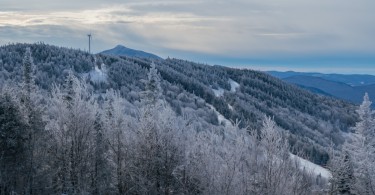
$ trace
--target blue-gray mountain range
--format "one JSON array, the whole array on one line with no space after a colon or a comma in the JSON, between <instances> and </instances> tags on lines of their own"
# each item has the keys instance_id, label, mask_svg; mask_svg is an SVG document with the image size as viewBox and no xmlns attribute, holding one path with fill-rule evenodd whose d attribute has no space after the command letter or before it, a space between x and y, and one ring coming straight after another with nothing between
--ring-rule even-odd
<instances>
[{"instance_id":1,"label":"blue-gray mountain range","mask_svg":"<svg viewBox=\"0 0 375 195\"><path fill-rule=\"evenodd\" d=\"M373 101L375 98L375 76L371 75L352 75L332 74L312 73L290 72L286 72L268 71L269 74L290 83L295 84L312 92L338 98L352 102L357 104L361 102L365 93L367 92Z\"/></svg>"}]
</instances>

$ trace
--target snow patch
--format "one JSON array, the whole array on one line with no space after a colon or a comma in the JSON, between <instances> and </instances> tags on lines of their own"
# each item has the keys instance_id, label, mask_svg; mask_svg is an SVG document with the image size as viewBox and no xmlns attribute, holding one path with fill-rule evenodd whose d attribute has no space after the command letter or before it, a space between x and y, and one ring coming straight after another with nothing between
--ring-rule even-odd
<instances>
[{"instance_id":1,"label":"snow patch","mask_svg":"<svg viewBox=\"0 0 375 195\"><path fill-rule=\"evenodd\" d=\"M212 89L216 97L220 97L224 95L224 89L219 87L218 89Z\"/></svg>"},{"instance_id":2,"label":"snow patch","mask_svg":"<svg viewBox=\"0 0 375 195\"><path fill-rule=\"evenodd\" d=\"M224 126L232 125L231 121L230 121L227 119L221 114L217 111L215 107L209 104L207 104L216 114L218 117L219 124L224 124Z\"/></svg>"},{"instance_id":3,"label":"snow patch","mask_svg":"<svg viewBox=\"0 0 375 195\"><path fill-rule=\"evenodd\" d=\"M305 170L310 173L312 173L317 176L320 175L321 175L321 177L328 179L332 177L332 176L331 172L327 169L313 163L298 156L291 154L290 155L292 160L296 160L299 164L301 170Z\"/></svg>"},{"instance_id":4,"label":"snow patch","mask_svg":"<svg viewBox=\"0 0 375 195\"><path fill-rule=\"evenodd\" d=\"M240 85L240 84L231 79L228 80L230 81L228 81L231 86L231 90L229 91L234 92L235 92L238 87L239 89Z\"/></svg>"},{"instance_id":5,"label":"snow patch","mask_svg":"<svg viewBox=\"0 0 375 195\"><path fill-rule=\"evenodd\" d=\"M233 107L229 104L228 105L229 109L233 111Z\"/></svg>"},{"instance_id":6,"label":"snow patch","mask_svg":"<svg viewBox=\"0 0 375 195\"><path fill-rule=\"evenodd\" d=\"M237 88L241 87L240 86L240 84L235 81L231 79L229 79L228 82L229 83L231 87L230 92L236 92ZM217 89L212 89L216 97L220 97L224 95L224 91L226 91L222 88L220 87Z\"/></svg>"},{"instance_id":7,"label":"snow patch","mask_svg":"<svg viewBox=\"0 0 375 195\"><path fill-rule=\"evenodd\" d=\"M107 80L107 72L105 64L101 64L101 68L100 68L96 65L95 64L95 69L89 72L88 75L91 81L96 82L94 83L106 82Z\"/></svg>"}]
</instances>

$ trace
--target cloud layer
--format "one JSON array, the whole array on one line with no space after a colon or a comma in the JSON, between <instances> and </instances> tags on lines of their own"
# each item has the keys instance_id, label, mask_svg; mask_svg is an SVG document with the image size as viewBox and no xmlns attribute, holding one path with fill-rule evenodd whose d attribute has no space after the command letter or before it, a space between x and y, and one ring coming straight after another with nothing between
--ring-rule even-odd
<instances>
[{"instance_id":1,"label":"cloud layer","mask_svg":"<svg viewBox=\"0 0 375 195\"><path fill-rule=\"evenodd\" d=\"M375 30L375 14L372 10L375 6L375 0L318 0L312 1L290 0L235 0L231 1L215 0L182 0L178 1L146 0L129 1L113 0L104 1L96 0L91 1L85 0L79 1L68 0L56 2L45 0L1 0L0 5L0 44L5 44L9 42L35 42L40 41L70 47L83 49L87 48L86 34L90 32L94 35L94 51L98 52L119 44L156 53L164 57L168 56L189 59L202 62L240 65L238 59L241 61L241 65L257 63L267 65L267 61L279 61L281 65L291 66L284 61L298 58L302 62L311 59L319 59L323 56L334 56L338 59L352 55L353 59L364 58L365 64L374 64L373 57L375 50L374 38Z\"/></svg>"}]
</instances>

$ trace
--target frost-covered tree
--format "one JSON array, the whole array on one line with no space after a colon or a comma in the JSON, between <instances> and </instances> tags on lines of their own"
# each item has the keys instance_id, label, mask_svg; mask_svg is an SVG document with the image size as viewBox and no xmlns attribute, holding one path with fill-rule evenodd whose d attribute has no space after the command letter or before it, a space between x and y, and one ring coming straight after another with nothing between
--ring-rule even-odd
<instances>
[{"instance_id":1,"label":"frost-covered tree","mask_svg":"<svg viewBox=\"0 0 375 195\"><path fill-rule=\"evenodd\" d=\"M109 144L107 136L102 117L101 112L98 111L94 124L94 131L95 129L94 136L95 141L94 143L95 151L94 162L95 166L94 170L92 186L93 190L93 194L97 194L98 195L108 193L112 191L111 180L112 180L111 169L109 161Z\"/></svg>"},{"instance_id":2,"label":"frost-covered tree","mask_svg":"<svg viewBox=\"0 0 375 195\"><path fill-rule=\"evenodd\" d=\"M53 135L52 141L51 154L54 159L53 165L55 169L53 183L54 193L86 193L91 191L90 184L91 179L90 175L95 167L94 155L95 153L95 125L97 109L97 105L91 93L88 92L86 84L81 82L78 78L72 76L66 81L70 83L64 86L73 87L68 90L64 88L56 87L52 90L51 99L48 108L47 130Z\"/></svg>"},{"instance_id":3,"label":"frost-covered tree","mask_svg":"<svg viewBox=\"0 0 375 195\"><path fill-rule=\"evenodd\" d=\"M31 93L35 88L35 77L34 73L35 65L34 65L31 51L30 47L27 47L24 55L23 62L23 81L22 86L26 100L25 101L28 99Z\"/></svg>"},{"instance_id":4,"label":"frost-covered tree","mask_svg":"<svg viewBox=\"0 0 375 195\"><path fill-rule=\"evenodd\" d=\"M287 183L284 178L290 170L287 170L288 165L292 162L289 159L289 152L287 140L283 136L280 130L275 123L270 117L266 117L263 122L263 126L260 132L260 144L264 149L264 161L259 164L262 171L261 175L260 180L261 189L264 194L272 194L285 193L285 188L287 187Z\"/></svg>"},{"instance_id":5,"label":"frost-covered tree","mask_svg":"<svg viewBox=\"0 0 375 195\"><path fill-rule=\"evenodd\" d=\"M132 128L132 124L133 118L130 116L126 117L125 112L125 101L119 94L119 93L112 90L108 90L106 94L104 103L103 108L103 115L104 127L106 131L106 136L108 140L109 148L109 155L108 157L112 165L113 170L114 170L111 174L114 182L110 188L117 188L117 193L123 194L129 191L133 186L130 180L132 173L129 169L131 167L129 163L132 156L133 150L132 143L134 143L134 132L130 131Z\"/></svg>"},{"instance_id":6,"label":"frost-covered tree","mask_svg":"<svg viewBox=\"0 0 375 195\"><path fill-rule=\"evenodd\" d=\"M375 131L373 112L370 107L372 103L369 99L368 94L365 93L363 102L357 110L360 120L354 128L355 132L350 136L343 146L343 150L340 158L334 157L332 158L333 163L331 163L333 174L332 182L333 186L336 186L333 191L343 194L375 194L374 181L375 175L373 163L375 159L375 150L374 148L375 144L374 129Z\"/></svg>"},{"instance_id":7,"label":"frost-covered tree","mask_svg":"<svg viewBox=\"0 0 375 195\"><path fill-rule=\"evenodd\" d=\"M373 113L371 109L371 102L367 93L366 92L364 99L362 103L357 111L361 120L356 124L355 130L355 134L353 136L352 141L348 146L354 159L355 165L355 175L357 179L357 189L359 193L364 194L375 194L375 170L374 166L375 158L375 123Z\"/></svg>"},{"instance_id":8,"label":"frost-covered tree","mask_svg":"<svg viewBox=\"0 0 375 195\"><path fill-rule=\"evenodd\" d=\"M75 95L75 93L74 88L76 84L75 82L77 82L77 78L75 77L73 72L72 69L69 69L68 74L63 85L64 99L67 103L68 107L71 107L72 101Z\"/></svg>"},{"instance_id":9,"label":"frost-covered tree","mask_svg":"<svg viewBox=\"0 0 375 195\"><path fill-rule=\"evenodd\" d=\"M28 134L26 130L27 125L20 109L21 108L18 102L14 101L14 94L9 91L1 91L0 98L0 194L22 194L27 193L25 186L27 186L27 178L24 177L28 170L28 150L27 146L28 140Z\"/></svg>"},{"instance_id":10,"label":"frost-covered tree","mask_svg":"<svg viewBox=\"0 0 375 195\"><path fill-rule=\"evenodd\" d=\"M143 92L144 98L143 96L143 101L147 104L152 105L156 105L156 103L160 100L162 93L162 91L160 83L160 75L159 75L154 62L152 62L147 76L148 79L145 82L145 91Z\"/></svg>"},{"instance_id":11,"label":"frost-covered tree","mask_svg":"<svg viewBox=\"0 0 375 195\"><path fill-rule=\"evenodd\" d=\"M43 98L39 91L39 87L35 85L35 68L30 47L27 47L23 59L23 80L21 85L20 98L22 107L22 111L27 122L27 127L26 125L28 140L27 144L28 156L27 162L28 164L28 170L26 175L28 182L26 186L27 190L27 193L32 194L35 187L35 183L39 182L43 174L37 170L37 167L44 166L45 162L41 161L45 155L46 154L40 150L44 147L43 141L42 141L45 135L43 131L44 127L44 124L42 120L43 111L43 107L40 102L43 101Z\"/></svg>"},{"instance_id":12,"label":"frost-covered tree","mask_svg":"<svg viewBox=\"0 0 375 195\"><path fill-rule=\"evenodd\" d=\"M348 151L344 151L341 155L337 156L332 156L331 163L331 168L332 176L333 176L330 182L331 184L330 194L339 194L348 195L357 194L356 192L356 188L355 184L356 180L354 174L354 165L350 155Z\"/></svg>"},{"instance_id":13,"label":"frost-covered tree","mask_svg":"<svg viewBox=\"0 0 375 195\"><path fill-rule=\"evenodd\" d=\"M373 112L371 108L372 103L369 99L369 97L367 93L365 93L362 104L360 105L358 110L356 111L359 115L360 121L356 123L356 125L355 130L357 134L359 134L363 135L366 139L366 144L372 141L372 138L375 137L375 125L373 116Z\"/></svg>"}]
</instances>

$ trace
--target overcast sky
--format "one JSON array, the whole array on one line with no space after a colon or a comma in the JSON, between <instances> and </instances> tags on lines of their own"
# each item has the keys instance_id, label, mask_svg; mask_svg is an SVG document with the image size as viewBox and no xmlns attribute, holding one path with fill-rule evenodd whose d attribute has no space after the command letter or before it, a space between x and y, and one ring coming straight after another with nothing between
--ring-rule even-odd
<instances>
[{"instance_id":1,"label":"overcast sky","mask_svg":"<svg viewBox=\"0 0 375 195\"><path fill-rule=\"evenodd\" d=\"M27 42L32 43L40 41L50 44L87 50L88 46L87 34L91 32L93 36L92 51L97 52L111 48L119 44L153 53L165 58L169 56L210 64L219 64L237 67L248 67L261 70L285 70L354 73L368 73L375 74L375 1L371 0L186 0L177 1L149 0L67 0L59 1L45 0L0 0L0 44L4 45L10 42Z\"/></svg>"}]
</instances>

